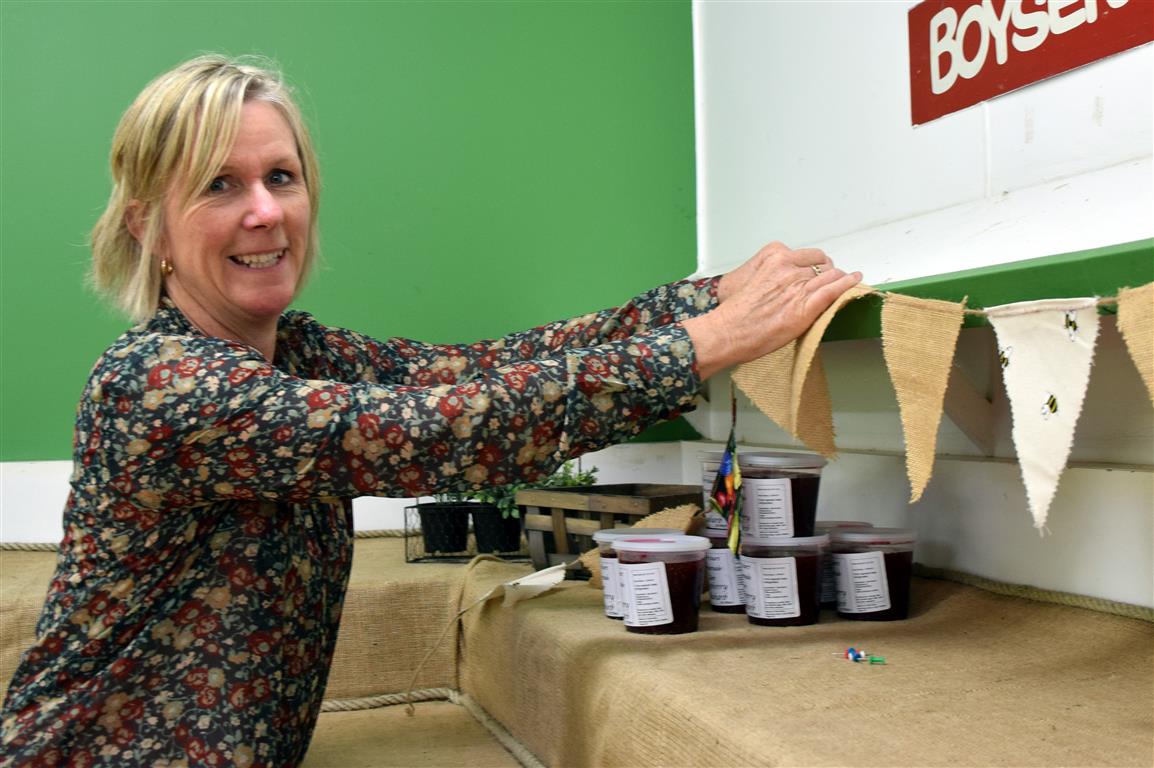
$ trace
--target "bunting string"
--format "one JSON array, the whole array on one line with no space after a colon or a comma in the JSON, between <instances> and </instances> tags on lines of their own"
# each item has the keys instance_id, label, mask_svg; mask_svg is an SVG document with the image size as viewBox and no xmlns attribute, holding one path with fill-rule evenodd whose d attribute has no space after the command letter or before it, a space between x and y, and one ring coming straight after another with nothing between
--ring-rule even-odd
<instances>
[{"instance_id":1,"label":"bunting string","mask_svg":"<svg viewBox=\"0 0 1154 768\"><path fill-rule=\"evenodd\" d=\"M984 316L993 327L998 343L998 357L1012 414L1012 434L1035 527L1043 531L1048 510L1068 458L1088 381L1099 327L1098 309L1116 314L1122 339L1154 402L1154 282L1137 288L1120 290L1117 296L1033 300L986 308L965 307L965 303L918 298L858 285L839 298L800 338L769 355L736 368L731 378L759 410L810 449L830 458L836 457L832 412L819 346L826 327L843 304L870 294L882 298L882 346L901 414L912 502L917 501L931 476L938 429L958 336L965 317Z\"/></svg>"}]
</instances>

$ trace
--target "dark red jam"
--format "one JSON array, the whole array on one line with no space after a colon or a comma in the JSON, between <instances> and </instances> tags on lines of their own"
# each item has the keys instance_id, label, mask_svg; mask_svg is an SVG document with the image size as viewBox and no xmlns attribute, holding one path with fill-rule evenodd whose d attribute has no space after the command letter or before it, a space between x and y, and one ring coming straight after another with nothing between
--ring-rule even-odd
<instances>
[{"instance_id":1,"label":"dark red jam","mask_svg":"<svg viewBox=\"0 0 1154 768\"><path fill-rule=\"evenodd\" d=\"M819 615L821 560L818 554L796 552L788 554L778 554L773 557L792 556L795 560L797 581L796 586L797 592L795 596L799 609L799 616L773 619L762 618L751 615L747 618L751 624L766 626L797 626L814 624L818 621ZM756 585L747 585L747 589L752 589ZM760 559L759 555L746 555ZM753 604L752 598L748 598L751 605ZM771 556L763 559L774 559Z\"/></svg>"},{"instance_id":2,"label":"dark red jam","mask_svg":"<svg viewBox=\"0 0 1154 768\"><path fill-rule=\"evenodd\" d=\"M832 554L827 553L821 557L821 574L822 582L819 589L820 597L820 606L823 608L832 608L836 609L837 603L837 585L834 570Z\"/></svg>"},{"instance_id":3,"label":"dark red jam","mask_svg":"<svg viewBox=\"0 0 1154 768\"><path fill-rule=\"evenodd\" d=\"M711 602L710 605L711 609L715 612L724 613L739 614L747 612L744 604L734 605L716 605Z\"/></svg>"},{"instance_id":4,"label":"dark red jam","mask_svg":"<svg viewBox=\"0 0 1154 768\"><path fill-rule=\"evenodd\" d=\"M698 613L704 584L705 570L705 563L704 559L685 562L665 562L666 581L668 586L673 619L671 623L639 627L626 625L626 629L631 632L646 634L676 634L694 632L698 627ZM619 562L624 564L654 562L659 559L650 554L627 552L619 552Z\"/></svg>"},{"instance_id":5,"label":"dark red jam","mask_svg":"<svg viewBox=\"0 0 1154 768\"><path fill-rule=\"evenodd\" d=\"M743 471L743 475L749 479L779 479L786 478L790 480L792 510L791 514L793 527L792 535L783 530L772 535L799 537L809 537L814 535L817 501L820 483L820 476L806 473L795 473L787 471L752 468Z\"/></svg>"},{"instance_id":6,"label":"dark red jam","mask_svg":"<svg viewBox=\"0 0 1154 768\"><path fill-rule=\"evenodd\" d=\"M794 537L809 537L814 535L814 527L816 519L816 508L820 481L820 477L812 475L791 476L791 489L793 508Z\"/></svg>"},{"instance_id":7,"label":"dark red jam","mask_svg":"<svg viewBox=\"0 0 1154 768\"><path fill-rule=\"evenodd\" d=\"M885 610L862 613L853 613L838 611L839 616L846 619L864 621L879 621L900 620L908 618L909 612L913 557L913 551L884 552L884 563L891 607Z\"/></svg>"}]
</instances>

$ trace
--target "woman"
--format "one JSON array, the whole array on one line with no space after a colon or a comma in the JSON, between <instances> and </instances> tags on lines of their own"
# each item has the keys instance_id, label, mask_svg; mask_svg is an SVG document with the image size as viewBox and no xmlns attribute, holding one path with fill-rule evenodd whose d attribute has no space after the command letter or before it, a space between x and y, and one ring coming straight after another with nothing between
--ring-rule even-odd
<instances>
[{"instance_id":1,"label":"woman","mask_svg":"<svg viewBox=\"0 0 1154 768\"><path fill-rule=\"evenodd\" d=\"M690 406L703 379L730 365L764 355L796 337L860 275L844 275L819 251L767 246L747 264L724 277L657 287L622 307L467 346L432 346L399 339L380 341L321 325L304 312L286 312L315 256L319 181L316 159L297 107L275 74L218 57L200 57L151 82L121 119L112 147L113 197L93 233L94 279L141 323L118 339L96 364L78 407L72 485L57 566L36 639L13 678L0 721L2 753L14 764L287 766L302 760L316 721L332 656L352 554L351 498L367 494L408 497L541 478L570 458L626 439Z\"/></svg>"}]
</instances>

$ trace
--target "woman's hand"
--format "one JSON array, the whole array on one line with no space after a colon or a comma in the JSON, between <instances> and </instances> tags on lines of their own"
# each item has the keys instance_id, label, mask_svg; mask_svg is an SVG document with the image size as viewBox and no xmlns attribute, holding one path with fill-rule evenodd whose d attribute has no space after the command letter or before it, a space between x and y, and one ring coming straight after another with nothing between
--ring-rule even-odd
<instances>
[{"instance_id":1,"label":"woman's hand","mask_svg":"<svg viewBox=\"0 0 1154 768\"><path fill-rule=\"evenodd\" d=\"M777 241L764 247L749 261L721 278L718 285L719 305L707 314L684 321L684 325L694 345L701 377L705 379L727 367L759 358L784 346L804 333L835 299L862 279L860 273L847 274L836 267L823 251L811 248L792 250Z\"/></svg>"}]
</instances>

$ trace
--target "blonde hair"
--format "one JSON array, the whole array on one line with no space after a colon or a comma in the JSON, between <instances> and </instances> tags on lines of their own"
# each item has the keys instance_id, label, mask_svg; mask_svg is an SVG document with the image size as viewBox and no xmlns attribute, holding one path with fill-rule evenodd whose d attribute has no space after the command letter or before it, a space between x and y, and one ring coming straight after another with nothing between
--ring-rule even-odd
<instances>
[{"instance_id":1,"label":"blonde hair","mask_svg":"<svg viewBox=\"0 0 1154 768\"><path fill-rule=\"evenodd\" d=\"M245 102L262 101L275 105L288 124L295 138L310 202L310 231L301 278L302 285L314 262L318 246L316 222L319 205L319 168L309 133L288 86L272 67L246 63L252 59L234 59L218 55L204 55L186 62L153 80L137 97L121 119L114 135L110 159L113 186L108 205L92 230L92 283L138 322L150 316L158 307L162 278L154 251L164 229L163 203L167 194L180 194L185 205L217 175L230 153ZM134 217L139 240L129 230L129 216ZM181 190L173 185L180 178Z\"/></svg>"}]
</instances>

